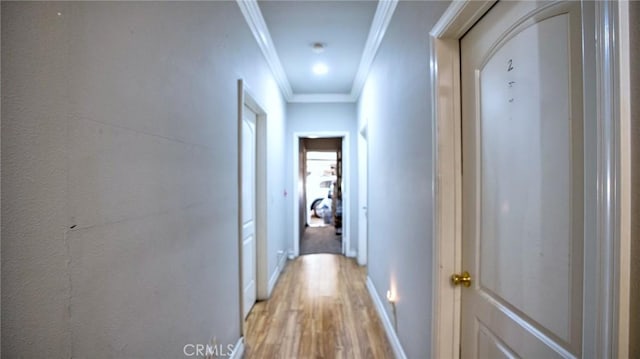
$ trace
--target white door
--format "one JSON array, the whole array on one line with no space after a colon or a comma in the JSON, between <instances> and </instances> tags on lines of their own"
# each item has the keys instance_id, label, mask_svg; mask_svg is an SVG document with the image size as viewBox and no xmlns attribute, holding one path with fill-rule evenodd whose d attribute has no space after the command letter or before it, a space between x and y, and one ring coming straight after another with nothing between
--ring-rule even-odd
<instances>
[{"instance_id":1,"label":"white door","mask_svg":"<svg viewBox=\"0 0 640 359\"><path fill-rule=\"evenodd\" d=\"M242 135L242 192L241 196L242 200L242 275L243 301L243 318L247 316L256 301L256 219L256 114L245 106L243 112Z\"/></svg>"},{"instance_id":2,"label":"white door","mask_svg":"<svg viewBox=\"0 0 640 359\"><path fill-rule=\"evenodd\" d=\"M582 344L583 302L584 187L581 38L581 11L579 2L557 3L527 1L523 2L504 1L496 4L461 40L463 171L463 271L470 272L470 287L462 289L462 314L461 353L463 358L540 358L581 357Z\"/></svg>"},{"instance_id":3,"label":"white door","mask_svg":"<svg viewBox=\"0 0 640 359\"><path fill-rule=\"evenodd\" d=\"M366 124L360 131L358 138L358 179L359 183L358 190L359 213L358 220L358 265L367 265L368 211L368 191L367 187L368 181L368 151L366 133L367 129Z\"/></svg>"}]
</instances>

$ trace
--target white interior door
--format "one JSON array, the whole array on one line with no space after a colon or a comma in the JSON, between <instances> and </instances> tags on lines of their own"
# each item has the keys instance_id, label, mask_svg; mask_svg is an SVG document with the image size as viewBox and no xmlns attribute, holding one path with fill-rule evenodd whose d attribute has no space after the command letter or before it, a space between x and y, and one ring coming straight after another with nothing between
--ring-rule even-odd
<instances>
[{"instance_id":1,"label":"white interior door","mask_svg":"<svg viewBox=\"0 0 640 359\"><path fill-rule=\"evenodd\" d=\"M245 105L243 113L242 134L242 229L242 260L243 318L247 316L256 301L256 260L257 256L256 251L256 139L256 114Z\"/></svg>"},{"instance_id":2,"label":"white interior door","mask_svg":"<svg viewBox=\"0 0 640 359\"><path fill-rule=\"evenodd\" d=\"M368 191L367 187L368 183L368 151L366 134L367 130L366 124L360 131L358 138L358 200L359 204L358 227L358 265L367 265L368 225Z\"/></svg>"},{"instance_id":3,"label":"white interior door","mask_svg":"<svg viewBox=\"0 0 640 359\"><path fill-rule=\"evenodd\" d=\"M583 296L584 190L581 39L581 20L580 3L518 2L504 1L496 4L461 40L463 171L463 270L470 272L471 286L462 290L462 358L543 358L580 357L582 348Z\"/></svg>"}]
</instances>

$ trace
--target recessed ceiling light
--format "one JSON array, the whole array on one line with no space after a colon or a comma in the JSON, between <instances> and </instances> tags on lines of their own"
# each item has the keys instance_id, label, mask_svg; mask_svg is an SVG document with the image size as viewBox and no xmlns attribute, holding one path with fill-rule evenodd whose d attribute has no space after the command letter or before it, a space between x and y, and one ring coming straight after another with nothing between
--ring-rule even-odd
<instances>
[{"instance_id":1,"label":"recessed ceiling light","mask_svg":"<svg viewBox=\"0 0 640 359\"><path fill-rule=\"evenodd\" d=\"M319 54L320 53L324 52L326 45L326 44L320 42L316 42L311 45L312 49L312 51Z\"/></svg>"},{"instance_id":2,"label":"recessed ceiling light","mask_svg":"<svg viewBox=\"0 0 640 359\"><path fill-rule=\"evenodd\" d=\"M324 75L328 73L329 69L327 65L323 63L318 63L314 65L312 69L313 73L317 75Z\"/></svg>"}]
</instances>

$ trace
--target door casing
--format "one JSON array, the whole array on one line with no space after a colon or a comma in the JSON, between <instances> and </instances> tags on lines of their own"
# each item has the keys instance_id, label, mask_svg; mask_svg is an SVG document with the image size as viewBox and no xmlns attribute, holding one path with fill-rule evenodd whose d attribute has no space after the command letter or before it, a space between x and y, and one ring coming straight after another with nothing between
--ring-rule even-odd
<instances>
[{"instance_id":1,"label":"door casing","mask_svg":"<svg viewBox=\"0 0 640 359\"><path fill-rule=\"evenodd\" d=\"M629 128L629 77L620 76L629 72L628 65L629 48L627 3L596 2L594 12L583 11L583 17L590 17L590 25L582 28L595 39L596 81L591 85L596 93L597 147L597 197L598 247L596 257L600 258L595 280L599 295L596 301L598 319L594 337L597 357L625 357L628 349L629 283L630 279L629 260L630 235L629 229L630 209L626 199L630 198L630 149L628 137L623 130ZM493 5L495 1L467 1L452 2L430 33L431 47L431 71L433 110L433 168L435 220L434 224L432 327L432 357L445 358L458 358L460 354L461 288L451 286L448 279L452 273L461 271L462 227L462 165L460 55L460 39Z\"/></svg>"}]
</instances>

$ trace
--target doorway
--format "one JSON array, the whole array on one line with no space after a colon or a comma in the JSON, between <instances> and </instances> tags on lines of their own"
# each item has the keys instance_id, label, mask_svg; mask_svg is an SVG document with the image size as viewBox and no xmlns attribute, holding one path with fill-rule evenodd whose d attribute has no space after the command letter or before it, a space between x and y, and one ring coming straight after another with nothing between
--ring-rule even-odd
<instances>
[{"instance_id":1,"label":"doorway","mask_svg":"<svg viewBox=\"0 0 640 359\"><path fill-rule=\"evenodd\" d=\"M335 226L333 208L334 198L333 193L337 180L337 151L309 151L304 144L309 139L304 139L302 145L305 164L305 171L304 184L306 204L305 208L307 221L306 226L311 228Z\"/></svg>"},{"instance_id":2,"label":"doorway","mask_svg":"<svg viewBox=\"0 0 640 359\"><path fill-rule=\"evenodd\" d=\"M357 260L359 265L365 266L367 263L368 229L368 155L367 124L366 122L360 127L358 138L358 251Z\"/></svg>"},{"instance_id":3,"label":"doorway","mask_svg":"<svg viewBox=\"0 0 640 359\"><path fill-rule=\"evenodd\" d=\"M304 207L300 209L304 214L305 224L299 239L299 249L301 255L326 253L331 254L342 254L342 244L343 200L342 189L343 185L342 146L342 137L333 137L313 138L307 137L299 139L299 148L300 162L302 166L299 186L304 190L300 197Z\"/></svg>"},{"instance_id":4,"label":"doorway","mask_svg":"<svg viewBox=\"0 0 640 359\"><path fill-rule=\"evenodd\" d=\"M301 254L300 247L300 242L305 234L309 224L318 224L321 219L324 225L325 220L324 213L330 214L327 220L332 227L315 227L325 229L327 236L332 235L338 246L334 252L345 255L350 247L349 231L351 227L350 204L350 197L351 193L349 163L349 133L341 131L328 131L324 132L297 132L293 134L293 183L296 190L292 195L293 207L292 245L293 251L292 256L296 257ZM309 152L325 152L324 157L327 153L335 153L335 177L341 177L341 182L336 180L326 192L332 192L330 201L325 201L325 209L330 211L317 211L323 214L323 218L313 218L313 213L311 207L317 198L307 198L307 191L305 187L307 176L307 164L306 157ZM338 195L341 201L335 200ZM323 174L317 172L313 175ZM317 206L322 202L316 202ZM314 154L315 158L320 158ZM335 229L338 229L337 235Z\"/></svg>"}]
</instances>

